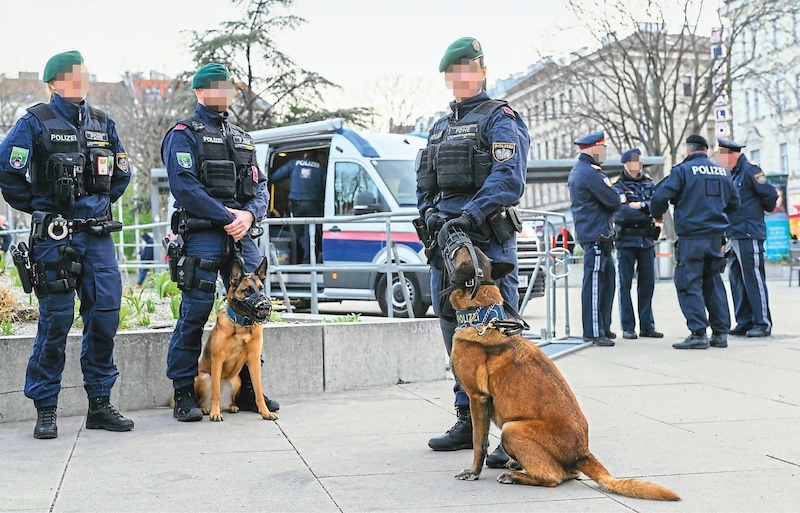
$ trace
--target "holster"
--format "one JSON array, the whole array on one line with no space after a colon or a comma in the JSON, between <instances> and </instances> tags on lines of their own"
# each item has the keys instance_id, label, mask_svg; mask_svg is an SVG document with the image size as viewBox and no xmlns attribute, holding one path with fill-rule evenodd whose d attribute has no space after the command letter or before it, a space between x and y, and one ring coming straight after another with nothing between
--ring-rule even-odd
<instances>
[{"instance_id":1,"label":"holster","mask_svg":"<svg viewBox=\"0 0 800 513\"><path fill-rule=\"evenodd\" d=\"M521 232L523 226L521 217L515 206L501 207L494 213L487 217L487 223L491 231L495 236L500 244L503 244L514 236L515 232Z\"/></svg>"},{"instance_id":2,"label":"holster","mask_svg":"<svg viewBox=\"0 0 800 513\"><path fill-rule=\"evenodd\" d=\"M414 219L413 218L412 223L421 242L422 242L426 249L430 248L433 242L424 220L422 217L418 217Z\"/></svg>"},{"instance_id":3,"label":"holster","mask_svg":"<svg viewBox=\"0 0 800 513\"><path fill-rule=\"evenodd\" d=\"M21 284L25 293L30 294L33 290L33 277L31 265L29 258L29 252L27 246L24 242L21 242L17 245L11 245L9 249L14 264L18 272Z\"/></svg>"}]
</instances>

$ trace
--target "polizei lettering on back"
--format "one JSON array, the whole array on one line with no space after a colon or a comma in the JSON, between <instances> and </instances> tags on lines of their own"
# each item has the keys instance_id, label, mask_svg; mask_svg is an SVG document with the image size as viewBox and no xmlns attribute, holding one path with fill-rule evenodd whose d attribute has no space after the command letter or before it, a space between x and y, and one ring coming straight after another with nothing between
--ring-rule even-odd
<instances>
[{"instance_id":1,"label":"polizei lettering on back","mask_svg":"<svg viewBox=\"0 0 800 513\"><path fill-rule=\"evenodd\" d=\"M725 168L717 166L712 166L701 165L697 166L693 166L691 167L693 175L700 174L707 175L711 175L728 176L728 172Z\"/></svg>"},{"instance_id":2,"label":"polizei lettering on back","mask_svg":"<svg viewBox=\"0 0 800 513\"><path fill-rule=\"evenodd\" d=\"M219 137L203 136L203 142L208 143L223 144L224 140L223 139Z\"/></svg>"},{"instance_id":3,"label":"polizei lettering on back","mask_svg":"<svg viewBox=\"0 0 800 513\"><path fill-rule=\"evenodd\" d=\"M298 165L302 167L307 167L318 168L321 166L318 162L306 160L298 160Z\"/></svg>"},{"instance_id":4,"label":"polizei lettering on back","mask_svg":"<svg viewBox=\"0 0 800 513\"><path fill-rule=\"evenodd\" d=\"M51 133L51 141L60 142L77 142L77 134L69 134Z\"/></svg>"}]
</instances>

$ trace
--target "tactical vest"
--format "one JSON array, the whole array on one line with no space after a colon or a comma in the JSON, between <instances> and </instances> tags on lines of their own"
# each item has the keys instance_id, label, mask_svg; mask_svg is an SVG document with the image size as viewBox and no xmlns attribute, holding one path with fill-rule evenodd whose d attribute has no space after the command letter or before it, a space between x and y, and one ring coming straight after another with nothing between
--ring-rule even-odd
<instances>
[{"instance_id":1,"label":"tactical vest","mask_svg":"<svg viewBox=\"0 0 800 513\"><path fill-rule=\"evenodd\" d=\"M89 117L81 128L76 127L55 112L48 104L40 103L28 109L42 124L42 135L41 142L44 151L35 152L31 167L31 180L34 191L39 194L51 194L60 207L70 209L78 198L92 194L109 194L114 168L115 155L109 139L107 116L101 111L89 106Z\"/></svg>"},{"instance_id":2,"label":"tactical vest","mask_svg":"<svg viewBox=\"0 0 800 513\"><path fill-rule=\"evenodd\" d=\"M491 172L492 166L491 152L484 133L485 126L493 112L497 109L508 105L507 101L490 99L480 104L455 123L451 123L450 117L443 118L434 125L429 141L429 145L418 153L416 165L418 187L431 193L460 193L473 194L479 190Z\"/></svg>"},{"instance_id":3,"label":"tactical vest","mask_svg":"<svg viewBox=\"0 0 800 513\"><path fill-rule=\"evenodd\" d=\"M206 124L194 118L178 121L193 130L198 135L198 156L199 178L211 195L223 201L234 200L245 203L255 197L259 176L256 160L255 145L250 135L240 128L228 123L229 131L225 133L216 127Z\"/></svg>"}]
</instances>

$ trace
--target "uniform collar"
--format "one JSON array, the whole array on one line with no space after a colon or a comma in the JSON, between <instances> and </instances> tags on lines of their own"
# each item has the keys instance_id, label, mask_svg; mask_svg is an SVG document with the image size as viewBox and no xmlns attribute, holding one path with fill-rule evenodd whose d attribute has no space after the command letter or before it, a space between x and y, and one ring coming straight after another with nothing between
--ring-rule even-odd
<instances>
[{"instance_id":1,"label":"uniform collar","mask_svg":"<svg viewBox=\"0 0 800 513\"><path fill-rule=\"evenodd\" d=\"M223 123L227 121L228 117L228 113L226 112L222 114L212 110L204 105L198 103L196 107L195 117L200 120L215 127L221 127Z\"/></svg>"},{"instance_id":2,"label":"uniform collar","mask_svg":"<svg viewBox=\"0 0 800 513\"><path fill-rule=\"evenodd\" d=\"M81 101L80 104L75 104L61 97L57 94L53 93L50 105L57 113L71 122L78 124L78 113L81 112L81 119L85 120L88 113L88 105L85 100Z\"/></svg>"},{"instance_id":3,"label":"uniform collar","mask_svg":"<svg viewBox=\"0 0 800 513\"><path fill-rule=\"evenodd\" d=\"M736 163L731 171L733 173L737 172L744 168L744 165L746 161L747 163L747 159L744 154L740 154L739 158L738 158Z\"/></svg>"},{"instance_id":4,"label":"uniform collar","mask_svg":"<svg viewBox=\"0 0 800 513\"><path fill-rule=\"evenodd\" d=\"M692 153L685 158L684 162L692 160L704 158L704 159L708 159L708 155L704 152L694 152L696 153Z\"/></svg>"},{"instance_id":5,"label":"uniform collar","mask_svg":"<svg viewBox=\"0 0 800 513\"><path fill-rule=\"evenodd\" d=\"M487 92L483 91L477 95L459 102L454 101L450 102L450 108L456 119L460 119L470 111L482 103L489 99Z\"/></svg>"},{"instance_id":6,"label":"uniform collar","mask_svg":"<svg viewBox=\"0 0 800 513\"><path fill-rule=\"evenodd\" d=\"M593 165L599 166L599 165L592 156L584 153L580 153L579 157L578 157L580 161L586 162Z\"/></svg>"},{"instance_id":7,"label":"uniform collar","mask_svg":"<svg viewBox=\"0 0 800 513\"><path fill-rule=\"evenodd\" d=\"M628 173L628 171L623 168L621 174L622 172L622 179L637 182L641 182L645 177L644 171L640 171L639 175L635 178Z\"/></svg>"}]
</instances>

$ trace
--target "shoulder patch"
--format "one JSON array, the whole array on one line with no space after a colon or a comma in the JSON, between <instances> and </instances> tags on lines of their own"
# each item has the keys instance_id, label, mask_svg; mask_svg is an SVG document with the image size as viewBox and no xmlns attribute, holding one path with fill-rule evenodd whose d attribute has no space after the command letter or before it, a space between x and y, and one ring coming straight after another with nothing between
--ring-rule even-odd
<instances>
[{"instance_id":1,"label":"shoulder patch","mask_svg":"<svg viewBox=\"0 0 800 513\"><path fill-rule=\"evenodd\" d=\"M504 105L501 109L504 114L513 119L516 119L516 115L514 111L509 107Z\"/></svg>"},{"instance_id":2,"label":"shoulder patch","mask_svg":"<svg viewBox=\"0 0 800 513\"><path fill-rule=\"evenodd\" d=\"M598 165L594 164L591 164L591 167L599 171L602 171L602 167Z\"/></svg>"},{"instance_id":3,"label":"shoulder patch","mask_svg":"<svg viewBox=\"0 0 800 513\"><path fill-rule=\"evenodd\" d=\"M757 183L763 185L767 183L767 177L763 171L753 175L753 177Z\"/></svg>"},{"instance_id":4,"label":"shoulder patch","mask_svg":"<svg viewBox=\"0 0 800 513\"><path fill-rule=\"evenodd\" d=\"M116 153L116 162L117 168L123 172L127 172L129 167L127 153Z\"/></svg>"},{"instance_id":5,"label":"shoulder patch","mask_svg":"<svg viewBox=\"0 0 800 513\"><path fill-rule=\"evenodd\" d=\"M758 163L752 160L748 160L748 163L752 165L756 166L760 165Z\"/></svg>"},{"instance_id":6,"label":"shoulder patch","mask_svg":"<svg viewBox=\"0 0 800 513\"><path fill-rule=\"evenodd\" d=\"M190 169L193 165L192 156L190 153L182 152L177 152L176 157L177 163L182 167L186 169Z\"/></svg>"},{"instance_id":7,"label":"shoulder patch","mask_svg":"<svg viewBox=\"0 0 800 513\"><path fill-rule=\"evenodd\" d=\"M188 127L186 125L178 123L178 124L175 125L174 130L184 130Z\"/></svg>"},{"instance_id":8,"label":"shoulder patch","mask_svg":"<svg viewBox=\"0 0 800 513\"><path fill-rule=\"evenodd\" d=\"M492 150L493 156L496 161L501 163L509 160L515 155L516 151L516 143L494 142L492 145Z\"/></svg>"},{"instance_id":9,"label":"shoulder patch","mask_svg":"<svg viewBox=\"0 0 800 513\"><path fill-rule=\"evenodd\" d=\"M15 169L23 169L27 164L30 150L26 148L18 147L14 146L12 149L9 160L9 164Z\"/></svg>"},{"instance_id":10,"label":"shoulder patch","mask_svg":"<svg viewBox=\"0 0 800 513\"><path fill-rule=\"evenodd\" d=\"M603 180L606 185L610 187L612 187L612 183L610 181L608 177L604 177Z\"/></svg>"}]
</instances>

